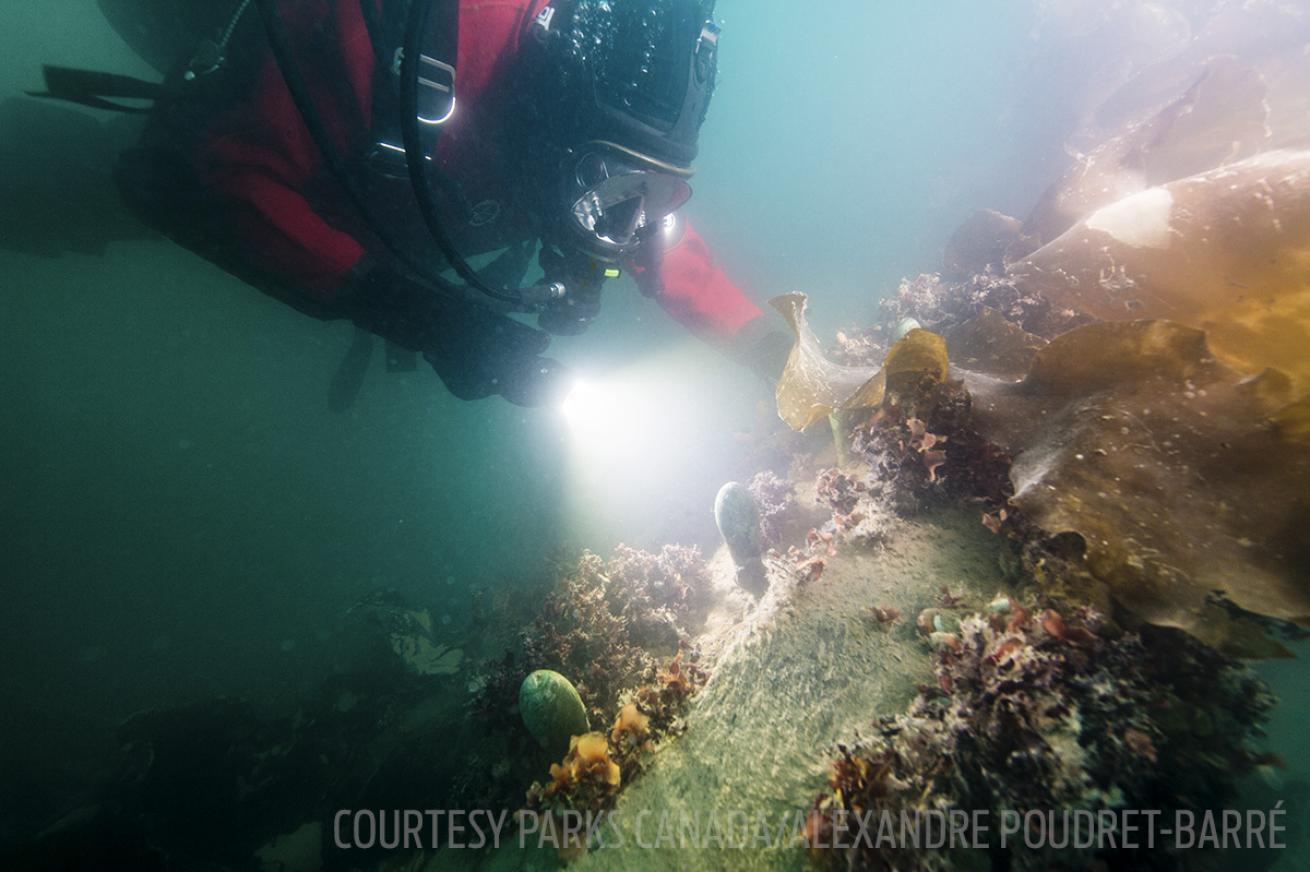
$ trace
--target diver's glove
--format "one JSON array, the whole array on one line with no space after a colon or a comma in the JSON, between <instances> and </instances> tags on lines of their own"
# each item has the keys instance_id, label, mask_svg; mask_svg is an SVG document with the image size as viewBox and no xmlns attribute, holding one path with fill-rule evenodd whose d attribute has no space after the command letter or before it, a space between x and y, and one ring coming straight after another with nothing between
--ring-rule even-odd
<instances>
[{"instance_id":1,"label":"diver's glove","mask_svg":"<svg viewBox=\"0 0 1310 872\"><path fill-rule=\"evenodd\" d=\"M562 366L542 357L551 340L547 334L475 304L443 294L382 265L366 263L358 267L340 302L342 311L359 326L402 347L422 353L453 395L464 400L481 399L498 393L517 405L533 405L551 400L555 381L563 382Z\"/></svg>"},{"instance_id":2,"label":"diver's glove","mask_svg":"<svg viewBox=\"0 0 1310 872\"><path fill-rule=\"evenodd\" d=\"M793 338L785 332L770 327L762 315L745 324L730 341L728 353L733 359L749 369L772 386L777 383L785 367L794 343Z\"/></svg>"},{"instance_id":3,"label":"diver's glove","mask_svg":"<svg viewBox=\"0 0 1310 872\"><path fill-rule=\"evenodd\" d=\"M424 354L452 393L465 400L495 392L512 404L524 407L558 405L564 401L572 381L568 368L553 359L540 357L515 361L513 366L500 365L493 372L471 373L461 367L453 367L447 362L428 354Z\"/></svg>"}]
</instances>

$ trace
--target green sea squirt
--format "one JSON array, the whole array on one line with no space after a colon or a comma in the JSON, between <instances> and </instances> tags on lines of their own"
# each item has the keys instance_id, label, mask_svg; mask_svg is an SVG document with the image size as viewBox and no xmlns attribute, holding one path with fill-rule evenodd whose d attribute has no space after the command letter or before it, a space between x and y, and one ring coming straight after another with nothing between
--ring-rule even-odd
<instances>
[{"instance_id":1,"label":"green sea squirt","mask_svg":"<svg viewBox=\"0 0 1310 872\"><path fill-rule=\"evenodd\" d=\"M561 757L568 750L571 737L589 732L590 727L583 701L573 684L560 673L550 670L537 670L528 675L521 684L519 694L519 710L525 726L543 748Z\"/></svg>"}]
</instances>

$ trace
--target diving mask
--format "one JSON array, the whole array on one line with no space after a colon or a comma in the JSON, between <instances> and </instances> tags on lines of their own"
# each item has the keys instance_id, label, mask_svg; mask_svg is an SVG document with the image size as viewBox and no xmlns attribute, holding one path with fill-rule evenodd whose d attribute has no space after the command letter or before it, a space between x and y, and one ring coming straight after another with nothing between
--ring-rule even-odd
<instances>
[{"instance_id":1,"label":"diving mask","mask_svg":"<svg viewBox=\"0 0 1310 872\"><path fill-rule=\"evenodd\" d=\"M609 144L592 144L580 150L580 155L572 167L570 205L568 209L570 224L603 256L616 256L632 251L639 244L644 229L657 227L687 202L693 192L687 180L691 172Z\"/></svg>"}]
</instances>

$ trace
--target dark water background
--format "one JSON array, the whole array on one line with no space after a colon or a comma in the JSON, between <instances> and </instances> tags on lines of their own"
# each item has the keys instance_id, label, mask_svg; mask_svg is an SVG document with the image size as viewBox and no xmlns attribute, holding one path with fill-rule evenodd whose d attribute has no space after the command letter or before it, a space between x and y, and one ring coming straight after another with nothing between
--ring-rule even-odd
<instances>
[{"instance_id":1,"label":"dark water background","mask_svg":"<svg viewBox=\"0 0 1310 872\"><path fill-rule=\"evenodd\" d=\"M455 635L467 621L472 588L507 588L528 601L543 592L545 557L563 546L714 541L709 505L720 482L737 474L733 434L749 428L767 391L692 339L624 284L609 291L606 314L586 338L556 343L555 354L580 371L612 372L639 363L676 374L699 405L667 448L681 461L632 487L616 481L602 495L578 488L579 459L552 413L519 411L497 400L464 405L447 396L431 372L389 376L374 366L358 405L345 415L326 409L327 382L353 337L350 326L307 320L164 240L128 239L110 244L105 255L15 253L0 240L0 462L0 772L9 786L76 782L102 753L115 722L140 708L227 693L279 704L314 684L333 628L353 601L377 587L393 587L449 616ZM820 330L867 322L901 276L935 269L949 232L976 207L1023 214L1065 165L1061 145L1071 122L1066 96L1077 69L1052 69L1033 80L1032 12L1025 3L875 3L853 0L811 4L723 0L722 85L705 132L693 216L729 270L758 301L789 290L809 291ZM0 100L37 85L42 61L152 75L120 42L89 0L0 7ZM6 227L27 214L52 226L115 220L110 196L94 184L86 196L1 201ZM0 166L0 183L34 173L59 174L65 144L1 152L38 156ZM0 128L0 142L40 135Z\"/></svg>"}]
</instances>

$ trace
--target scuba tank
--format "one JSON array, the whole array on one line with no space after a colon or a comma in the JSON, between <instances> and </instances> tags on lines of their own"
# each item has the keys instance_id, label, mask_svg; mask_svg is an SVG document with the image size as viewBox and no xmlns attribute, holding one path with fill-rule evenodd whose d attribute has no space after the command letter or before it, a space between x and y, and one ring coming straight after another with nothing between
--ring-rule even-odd
<instances>
[{"instance_id":1,"label":"scuba tank","mask_svg":"<svg viewBox=\"0 0 1310 872\"><path fill-rule=\"evenodd\" d=\"M188 223L205 223L195 159L204 133L215 117L233 107L252 86L265 43L250 0L97 0L100 10L133 51L163 74L162 81L150 81L119 74L47 65L42 69L46 90L29 95L111 111L147 116L145 126L137 144L119 153L114 174L121 198L145 223L191 249L203 231L188 232ZM199 252L213 261L208 250Z\"/></svg>"},{"instance_id":2,"label":"scuba tank","mask_svg":"<svg viewBox=\"0 0 1310 872\"><path fill-rule=\"evenodd\" d=\"M202 40L220 36L232 19L236 3L220 2L213 0L97 0L97 5L108 22L134 53L161 74L168 75L193 56Z\"/></svg>"},{"instance_id":3,"label":"scuba tank","mask_svg":"<svg viewBox=\"0 0 1310 872\"><path fill-rule=\"evenodd\" d=\"M137 55L165 76L164 82L151 82L129 76L50 65L42 68L47 91L31 94L107 110L149 115L153 110L134 101L161 101L181 91L180 83L196 83L223 70L237 69L244 72L239 83L227 82L226 91L250 81L260 45L257 34L248 33L252 0L217 2L210 0L98 0L98 5L113 28Z\"/></svg>"}]
</instances>

